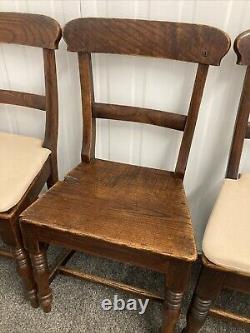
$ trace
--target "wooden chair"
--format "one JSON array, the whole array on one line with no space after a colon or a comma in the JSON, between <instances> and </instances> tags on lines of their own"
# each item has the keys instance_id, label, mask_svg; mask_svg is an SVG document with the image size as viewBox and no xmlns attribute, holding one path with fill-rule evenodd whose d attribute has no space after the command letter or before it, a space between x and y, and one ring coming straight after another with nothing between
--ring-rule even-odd
<instances>
[{"instance_id":1,"label":"wooden chair","mask_svg":"<svg viewBox=\"0 0 250 333\"><path fill-rule=\"evenodd\" d=\"M57 147L58 113L57 85L55 55L54 51L61 37L61 30L59 24L51 18L42 15L7 12L9 13L0 13L0 42L32 46L42 48L43 52L45 81L45 96L16 91L0 90L0 103L16 105L38 109L46 112L46 125L44 141L34 138L0 132L0 153L1 157L0 164L0 236L4 242L13 248L13 253L5 250L0 250L0 255L16 260L17 270L23 282L24 287L33 306L37 306L36 287L32 275L32 270L28 254L24 249L18 221L20 213L36 199L45 183L50 187L58 180L57 167Z\"/></svg>"},{"instance_id":2,"label":"wooden chair","mask_svg":"<svg viewBox=\"0 0 250 333\"><path fill-rule=\"evenodd\" d=\"M21 226L26 248L30 254L40 302L45 312L50 311L52 299L49 283L57 272L122 289L126 291L156 300L164 302L164 314L163 332L173 332L180 313L181 302L188 279L192 262L196 260L196 250L191 221L183 185L183 180L209 65L218 65L230 46L230 40L225 33L212 27L190 24L121 19L82 18L69 22L64 29L63 35L69 50L78 53L82 98L83 116L83 129L82 162L66 176L63 182L59 182L44 196L22 214ZM98 103L94 100L91 63L91 53L109 53L166 58L199 63L189 109L187 116L173 113L127 106ZM184 132L175 171L171 172L101 160L94 157L95 143L95 118L103 118L144 123L170 128ZM90 275L75 269L65 267L66 261L72 254L71 250L80 251L144 267L167 274L165 297L136 287ZM49 274L45 253L40 245L44 243L57 244L70 249Z\"/></svg>"},{"instance_id":3,"label":"wooden chair","mask_svg":"<svg viewBox=\"0 0 250 333\"><path fill-rule=\"evenodd\" d=\"M250 123L248 122L250 107L250 30L239 35L235 40L234 47L238 57L237 63L243 65L247 66L234 132L225 180L210 218L206 229L203 241L203 265L196 288L195 294L192 301L187 319L187 326L183 332L188 333L197 333L203 325L207 316L211 315L225 320L229 320L236 324L242 324L250 327L250 318L212 307L212 302L214 302L223 289L231 289L246 293L250 293L250 241L249 218L250 186L250 176L248 173L239 175L238 174L244 139L250 139Z\"/></svg>"}]
</instances>

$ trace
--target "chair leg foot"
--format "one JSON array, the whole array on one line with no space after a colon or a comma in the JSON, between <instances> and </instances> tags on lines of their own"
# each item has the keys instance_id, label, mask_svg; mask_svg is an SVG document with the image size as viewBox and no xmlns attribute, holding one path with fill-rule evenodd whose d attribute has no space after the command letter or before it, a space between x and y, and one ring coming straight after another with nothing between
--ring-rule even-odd
<instances>
[{"instance_id":1,"label":"chair leg foot","mask_svg":"<svg viewBox=\"0 0 250 333\"><path fill-rule=\"evenodd\" d=\"M38 307L38 303L36 285L33 276L31 264L30 259L27 252L26 252L23 248L19 247L14 249L14 255L16 264L16 268L18 273L22 280L26 295L30 302L33 307L36 308Z\"/></svg>"},{"instance_id":2,"label":"chair leg foot","mask_svg":"<svg viewBox=\"0 0 250 333\"><path fill-rule=\"evenodd\" d=\"M52 299L52 295L51 290L49 286L49 275L47 261L46 257L44 252L36 252L38 253L33 253L31 254L31 258L34 274L35 279L37 284L38 293L38 297L40 305L44 311L46 313L51 311Z\"/></svg>"},{"instance_id":3,"label":"chair leg foot","mask_svg":"<svg viewBox=\"0 0 250 333\"><path fill-rule=\"evenodd\" d=\"M209 311L212 301L210 300L203 300L196 295L194 299L189 313L188 314L187 321L187 325L185 329L184 328L183 333L198 333L199 331L203 326L208 315Z\"/></svg>"}]
</instances>

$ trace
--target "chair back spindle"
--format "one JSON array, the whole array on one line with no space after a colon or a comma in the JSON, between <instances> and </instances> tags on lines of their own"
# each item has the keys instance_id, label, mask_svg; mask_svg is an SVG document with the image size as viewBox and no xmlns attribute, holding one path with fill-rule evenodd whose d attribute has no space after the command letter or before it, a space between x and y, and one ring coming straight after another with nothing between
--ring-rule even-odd
<instances>
[{"instance_id":1,"label":"chair back spindle","mask_svg":"<svg viewBox=\"0 0 250 333\"><path fill-rule=\"evenodd\" d=\"M227 178L237 179L238 177L240 162L241 157L244 143L244 139L250 139L250 124L249 120L250 106L250 45L250 29L240 34L236 39L234 43L234 49L237 55L237 64L247 66L239 105L238 110L237 116L234 129L234 133L230 151L229 159L226 174Z\"/></svg>"}]
</instances>

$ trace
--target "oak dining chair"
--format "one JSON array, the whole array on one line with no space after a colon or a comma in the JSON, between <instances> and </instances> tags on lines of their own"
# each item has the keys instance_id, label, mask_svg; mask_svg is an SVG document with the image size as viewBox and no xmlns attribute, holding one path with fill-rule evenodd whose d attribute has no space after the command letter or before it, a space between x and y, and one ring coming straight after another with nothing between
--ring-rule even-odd
<instances>
[{"instance_id":1,"label":"oak dining chair","mask_svg":"<svg viewBox=\"0 0 250 333\"><path fill-rule=\"evenodd\" d=\"M239 104L238 112L235 124L234 132L225 179L206 228L203 241L203 253L202 268L193 299L188 313L187 322L187 326L183 332L186 333L197 333L203 326L208 315L215 316L226 321L230 321L235 324L241 324L250 328L250 317L240 315L212 306L223 289L229 289L249 294L250 292L250 225L249 220L250 184L250 173L245 173L239 174L240 161L243 149L244 139L250 139L250 124L248 120L250 109L250 29L237 37L234 44L234 49L237 55L237 63L240 65L246 65L246 72Z\"/></svg>"},{"instance_id":2,"label":"oak dining chair","mask_svg":"<svg viewBox=\"0 0 250 333\"><path fill-rule=\"evenodd\" d=\"M55 56L55 50L61 37L61 28L55 20L46 16L33 14L0 12L0 43L16 44L41 48L43 52L45 89L45 95L40 95L10 90L0 90L0 103L14 105L36 109L46 112L46 124L44 140L26 136L0 132L0 237L12 250L0 249L0 255L15 260L17 269L28 297L34 307L38 306L36 287L34 280L29 256L23 246L21 233L18 221L20 213L34 201L38 196L45 183L50 187L58 180L57 167L57 145L58 117L57 82Z\"/></svg>"},{"instance_id":3,"label":"oak dining chair","mask_svg":"<svg viewBox=\"0 0 250 333\"><path fill-rule=\"evenodd\" d=\"M189 278L190 268L197 255L190 215L183 185L183 181L209 65L218 65L230 46L230 38L223 32L213 27L191 24L125 19L81 18L70 22L65 26L63 35L69 51L76 52L78 56L82 98L83 122L82 162L65 177L64 181L58 183L22 214L21 227L26 247L30 254L41 306L45 312L51 311L52 297L49 282L59 273L114 287L164 303L164 319L161 332L173 332L180 313L182 297ZM155 57L198 63L188 115L178 114L143 108L95 102L92 76L91 53L100 53ZM143 123L184 131L176 167L174 172L102 160L95 157L95 128L96 118L101 118ZM81 251L158 271L166 275L166 288L165 295L159 295L139 288L96 276L91 276L81 271L65 266L67 261L72 255L73 251ZM49 272L47 264L46 253L43 249L43 243L56 244L69 250Z\"/></svg>"}]
</instances>

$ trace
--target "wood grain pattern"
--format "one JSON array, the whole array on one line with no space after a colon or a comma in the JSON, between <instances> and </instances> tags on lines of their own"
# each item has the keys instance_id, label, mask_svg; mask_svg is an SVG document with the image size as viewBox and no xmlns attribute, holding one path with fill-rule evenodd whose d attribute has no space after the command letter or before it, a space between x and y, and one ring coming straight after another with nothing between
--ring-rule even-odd
<instances>
[{"instance_id":1,"label":"wood grain pattern","mask_svg":"<svg viewBox=\"0 0 250 333\"><path fill-rule=\"evenodd\" d=\"M44 111L46 110L45 103L45 96L16 91L0 89L0 103L5 104L10 104L15 105L32 108L38 109Z\"/></svg>"},{"instance_id":2,"label":"wood grain pattern","mask_svg":"<svg viewBox=\"0 0 250 333\"><path fill-rule=\"evenodd\" d=\"M187 116L170 112L165 112L157 110L135 107L120 105L109 104L99 103L93 103L93 116L97 118L111 119L149 124L164 127L171 128L177 130L183 131L185 127L186 120Z\"/></svg>"},{"instance_id":3,"label":"wood grain pattern","mask_svg":"<svg viewBox=\"0 0 250 333\"><path fill-rule=\"evenodd\" d=\"M25 45L43 48L52 49L57 48L61 37L61 30L60 26L57 21L49 17L43 15L9 12L0 12L0 42L5 43Z\"/></svg>"},{"instance_id":4,"label":"wood grain pattern","mask_svg":"<svg viewBox=\"0 0 250 333\"><path fill-rule=\"evenodd\" d=\"M63 33L64 38L68 46L69 51L77 52L98 53L110 53L134 55L148 56L166 58L199 63L215 65L219 65L222 58L227 53L230 46L230 39L225 33L218 29L209 26L183 23L152 21L125 19L83 18L74 20L66 24Z\"/></svg>"},{"instance_id":5,"label":"wood grain pattern","mask_svg":"<svg viewBox=\"0 0 250 333\"><path fill-rule=\"evenodd\" d=\"M70 232L85 237L102 240L107 243L120 245L157 254L162 256L179 258L183 260L192 261L196 259L196 251L191 222L184 191L182 181L173 174L165 171L94 159L88 164L81 164L68 174L64 182L59 182L43 197L36 204L25 211L24 219L38 226L43 225L45 219L50 221L49 227ZM64 206L67 201L67 207Z\"/></svg>"}]
</instances>

